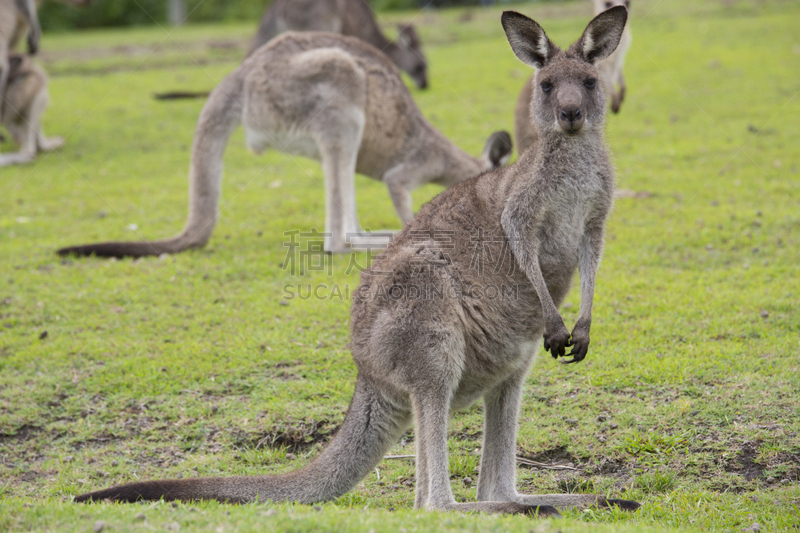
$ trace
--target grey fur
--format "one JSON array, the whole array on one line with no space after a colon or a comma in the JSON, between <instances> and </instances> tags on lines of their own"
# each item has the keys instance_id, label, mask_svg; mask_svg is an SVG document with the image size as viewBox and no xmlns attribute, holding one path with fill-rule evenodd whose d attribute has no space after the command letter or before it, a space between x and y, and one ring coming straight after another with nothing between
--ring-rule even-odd
<instances>
[{"instance_id":1,"label":"grey fur","mask_svg":"<svg viewBox=\"0 0 800 533\"><path fill-rule=\"evenodd\" d=\"M23 37L27 37L28 54L35 54L38 50L41 31L37 14L37 10L42 0L0 0L0 122L7 126L15 140L20 146L20 151L14 154L0 155L0 166L28 162L34 158L37 150L42 151L52 150L63 145L63 138L46 139L41 132L39 119L47 104L48 98L46 89L47 77L42 69L32 64L30 60L15 54L17 83L13 93L6 94L6 89L10 82L9 74L12 69L9 61L11 52L16 48ZM54 0L68 5L79 6L87 4L89 0ZM12 116L4 116L5 112L10 112Z\"/></svg>"},{"instance_id":2,"label":"grey fur","mask_svg":"<svg viewBox=\"0 0 800 533\"><path fill-rule=\"evenodd\" d=\"M427 64L416 29L411 25L399 25L398 40L393 42L387 39L382 33L366 0L274 0L263 16L258 31L250 48L249 55L279 34L288 31L322 31L357 37L377 48L385 54L402 70L409 74L418 88L425 89L428 85Z\"/></svg>"},{"instance_id":3,"label":"grey fur","mask_svg":"<svg viewBox=\"0 0 800 533\"><path fill-rule=\"evenodd\" d=\"M597 66L600 73L600 79L611 106L613 112L618 114L626 92L626 85L623 70L625 57L632 40L630 27L626 24L623 34L615 51L605 59L599 62ZM515 133L518 153L522 155L536 140L536 132L533 127L530 118L530 104L535 82L535 73L527 81L521 92L516 105L515 114ZM629 9L630 0L593 0L595 16L615 6L622 6Z\"/></svg>"},{"instance_id":4,"label":"grey fur","mask_svg":"<svg viewBox=\"0 0 800 533\"><path fill-rule=\"evenodd\" d=\"M64 139L59 137L51 138L45 137L41 125L41 116L48 104L47 77L44 71L33 63L29 56L20 54L10 54L9 59L9 76L4 99L0 108L1 122L8 130L14 140L20 147L19 152L10 154L0 154L0 167L32 161L35 157L37 152L54 150L64 145Z\"/></svg>"},{"instance_id":5,"label":"grey fur","mask_svg":"<svg viewBox=\"0 0 800 533\"><path fill-rule=\"evenodd\" d=\"M325 250L344 253L355 247L350 238L360 234L355 202L355 172L385 182L400 219L406 224L413 216L410 191L423 184L433 182L448 187L506 162L511 151L510 137L504 133L491 135L481 158L471 157L452 143L423 117L391 61L376 49L358 39L331 33L289 33L278 37L249 57L212 92L199 118L191 156L189 218L183 233L170 240L134 243L106 243L65 248L58 253L106 256L135 256L171 253L205 245L217 221L222 172L222 156L229 137L241 121L244 127L248 146L257 153L271 147L287 153L321 160L326 190Z\"/></svg>"},{"instance_id":6,"label":"grey fur","mask_svg":"<svg viewBox=\"0 0 800 533\"><path fill-rule=\"evenodd\" d=\"M79 496L76 501L211 498L224 501L287 500L308 503L336 498L357 484L360 478L373 468L413 419L417 446L415 507L428 509L556 515L559 507L595 505L637 509L638 503L587 494L524 495L515 492L516 427L524 380L542 337L553 356L572 356L571 363L583 360L588 349L594 281L603 245L603 229L612 204L614 185L613 170L603 138L605 98L599 83L595 90L583 90L586 80L599 76L596 66L585 60L587 50L580 41L565 51L553 47L539 72L554 85L548 95L536 90L532 102L541 141L513 166L490 171L447 190L428 203L363 274L351 310L351 349L358 371L355 393L341 430L310 465L291 474L279 476L175 480L129 484ZM447 451L447 420L453 411L463 410L482 398L486 412L477 502L456 503L450 487ZM576 266L581 276L581 307L578 321L570 335L557 309L568 292ZM518 31L529 19L507 11L502 20L516 53L524 58L527 44ZM574 104L584 111L583 124L558 119L561 111ZM616 24L594 37L601 39L625 25L625 10L615 12ZM489 297L490 288L513 287L504 297ZM604 27L608 19L593 20L587 31Z\"/></svg>"},{"instance_id":7,"label":"grey fur","mask_svg":"<svg viewBox=\"0 0 800 533\"><path fill-rule=\"evenodd\" d=\"M30 53L35 53L38 47L39 38L41 34L34 0L0 0L0 108L4 98L6 86L8 82L9 70L8 54L15 48L18 31L18 25L23 24L28 30L28 44Z\"/></svg>"}]
</instances>

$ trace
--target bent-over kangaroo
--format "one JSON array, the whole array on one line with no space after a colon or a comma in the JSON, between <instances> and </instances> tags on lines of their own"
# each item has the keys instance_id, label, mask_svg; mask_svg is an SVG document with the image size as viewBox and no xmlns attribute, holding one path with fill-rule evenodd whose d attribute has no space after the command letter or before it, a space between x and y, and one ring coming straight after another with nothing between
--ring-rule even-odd
<instances>
[{"instance_id":1,"label":"bent-over kangaroo","mask_svg":"<svg viewBox=\"0 0 800 533\"><path fill-rule=\"evenodd\" d=\"M515 490L516 427L524 380L541 339L554 357L571 357L567 363L581 362L588 352L594 282L603 246L604 225L613 203L614 173L602 135L606 102L595 64L610 54L619 41L628 14L623 6L603 13L590 22L580 39L565 51L553 45L537 22L517 13L504 12L502 22L512 48L520 59L539 70L532 106L541 141L515 165L485 173L443 192L426 205L364 273L354 297L351 314L351 350L359 371L354 396L340 431L314 461L296 472L274 476L186 479L133 483L78 496L75 500L204 499L238 502L273 500L309 503L333 499L352 489L372 469L414 420L417 447L415 507L443 510L557 514L555 507L594 505L637 509L638 503L587 494L522 495ZM451 491L448 468L447 429L450 414L483 398L485 425L476 502L457 503ZM581 306L578 320L570 335L557 309L567 294L576 266L581 274Z\"/></svg>"},{"instance_id":2,"label":"bent-over kangaroo","mask_svg":"<svg viewBox=\"0 0 800 533\"><path fill-rule=\"evenodd\" d=\"M352 250L348 237L360 234L355 202L355 171L386 183L398 215L405 224L413 217L410 191L430 181L448 187L504 163L511 153L511 138L505 131L491 135L481 158L471 157L452 143L422 116L395 67L385 55L359 39L325 32L285 33L251 55L212 92L200 115L193 144L189 177L189 219L181 235L163 241L94 244L61 249L57 253L122 257L173 253L206 244L217 220L222 174L222 156L229 137L240 122L244 125L247 145L258 154L271 146L283 152L321 160L326 192L325 250L336 253Z\"/></svg>"},{"instance_id":3,"label":"bent-over kangaroo","mask_svg":"<svg viewBox=\"0 0 800 533\"><path fill-rule=\"evenodd\" d=\"M41 117L49 101L47 86L47 76L41 68L34 64L29 56L20 54L10 54L9 59L9 77L4 98L0 110L1 123L6 127L14 140L21 147L17 153L7 154L0 154L0 167L32 161L38 151L50 151L63 146L64 141L62 137L46 138L42 130Z\"/></svg>"},{"instance_id":4,"label":"bent-over kangaroo","mask_svg":"<svg viewBox=\"0 0 800 533\"><path fill-rule=\"evenodd\" d=\"M324 31L357 37L381 50L402 70L409 74L418 88L423 89L428 86L427 65L416 29L411 25L400 25L397 41L390 41L382 33L367 2L363 0L274 0L264 14L248 55L279 34L288 31Z\"/></svg>"},{"instance_id":5,"label":"bent-over kangaroo","mask_svg":"<svg viewBox=\"0 0 800 533\"><path fill-rule=\"evenodd\" d=\"M625 96L626 86L623 71L625 57L632 41L631 29L627 24L619 44L614 53L597 65L602 83L613 112L618 113ZM523 88L518 99L515 112L515 132L518 154L524 153L536 140L536 133L531 124L530 115L530 103L535 81L532 75ZM623 6L630 10L630 0L593 0L595 15L616 6Z\"/></svg>"}]
</instances>

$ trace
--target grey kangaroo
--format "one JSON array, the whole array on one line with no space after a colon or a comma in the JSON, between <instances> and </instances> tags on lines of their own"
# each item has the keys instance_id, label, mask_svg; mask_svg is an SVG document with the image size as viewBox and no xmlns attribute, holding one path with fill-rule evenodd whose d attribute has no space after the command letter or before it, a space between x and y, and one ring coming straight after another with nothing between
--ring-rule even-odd
<instances>
[{"instance_id":1,"label":"grey kangaroo","mask_svg":"<svg viewBox=\"0 0 800 533\"><path fill-rule=\"evenodd\" d=\"M11 53L26 35L28 53L34 55L38 50L41 31L37 15L37 10L42 0L0 0L0 122L8 128L16 143L20 145L20 152L0 156L0 166L29 162L34 158L37 151L47 151L63 146L63 138L46 139L41 132L40 117L48 103L47 84L47 77L44 71L32 63L29 57ZM74 6L86 5L89 0L57 0L62 3Z\"/></svg>"},{"instance_id":2,"label":"grey kangaroo","mask_svg":"<svg viewBox=\"0 0 800 533\"><path fill-rule=\"evenodd\" d=\"M248 55L252 53L280 33L287 31L323 31L343 34L359 38L371 44L383 52L402 70L409 74L418 88L424 89L428 86L427 65L416 29L411 25L400 25L397 41L390 41L384 36L375 20L373 12L365 0L275 0L264 14Z\"/></svg>"},{"instance_id":3,"label":"grey kangaroo","mask_svg":"<svg viewBox=\"0 0 800 533\"><path fill-rule=\"evenodd\" d=\"M64 141L62 137L46 138L41 125L41 117L49 101L47 86L48 78L44 71L33 63L29 56L20 54L9 54L9 75L4 98L0 107L0 122L7 128L15 142L20 146L19 153L0 154L0 167L33 161L37 152L54 150L63 146Z\"/></svg>"},{"instance_id":4,"label":"grey kangaroo","mask_svg":"<svg viewBox=\"0 0 800 533\"><path fill-rule=\"evenodd\" d=\"M34 55L37 51L41 33L34 0L0 0L0 104L2 104L9 75L10 66L8 56L15 46L19 34L17 26L27 28L27 44L29 53Z\"/></svg>"},{"instance_id":5,"label":"grey kangaroo","mask_svg":"<svg viewBox=\"0 0 800 533\"><path fill-rule=\"evenodd\" d=\"M613 112L618 114L626 92L626 85L623 73L624 60L632 39L630 28L627 24L619 44L614 53L597 65L600 75L599 79L602 83ZM526 83L521 92L517 102L515 114L515 133L518 153L522 155L536 140L536 133L531 124L530 117L530 104L535 82L533 75ZM630 0L593 0L595 15L616 6L623 6L630 10Z\"/></svg>"},{"instance_id":6,"label":"grey kangaroo","mask_svg":"<svg viewBox=\"0 0 800 533\"><path fill-rule=\"evenodd\" d=\"M321 32L289 33L278 37L249 57L212 92L200 115L193 144L189 176L189 219L182 233L171 239L149 242L105 243L63 248L57 253L122 257L173 253L206 244L217 221L222 175L222 158L228 139L240 122L244 125L247 145L257 154L271 146L283 152L321 160L326 193L325 250L332 252L350 252L360 232L355 202L355 171L386 183L398 216L406 224L412 217L410 190L430 181L448 187L505 163L511 152L511 137L503 131L491 135L481 158L471 157L452 143L422 116L393 63L375 48L356 38Z\"/></svg>"},{"instance_id":7,"label":"grey kangaroo","mask_svg":"<svg viewBox=\"0 0 800 533\"><path fill-rule=\"evenodd\" d=\"M593 505L637 509L639 503L588 494L521 495L515 489L516 424L525 378L541 338L552 356L574 364L584 359L588 350L595 276L603 247L604 226L613 202L614 174L603 138L605 99L596 63L612 53L620 39L628 13L623 6L602 13L590 22L579 40L564 51L555 46L536 22L516 12L503 12L502 22L513 51L525 63L538 69L532 118L542 140L515 165L498 169L457 185L432 199L363 274L351 310L351 350L358 369L354 395L341 429L313 462L298 471L278 476L184 479L134 483L77 496L76 501L103 500L134 501L138 499L317 502L334 499L352 489L376 465L414 420L417 449L415 507L428 509L557 515L559 507ZM448 468L447 430L450 413L463 409L483 398L485 423L476 502L456 503L451 491ZM580 272L581 304L578 321L570 334L557 309L567 294L576 266ZM503 287L515 288L503 297L491 297Z\"/></svg>"}]
</instances>

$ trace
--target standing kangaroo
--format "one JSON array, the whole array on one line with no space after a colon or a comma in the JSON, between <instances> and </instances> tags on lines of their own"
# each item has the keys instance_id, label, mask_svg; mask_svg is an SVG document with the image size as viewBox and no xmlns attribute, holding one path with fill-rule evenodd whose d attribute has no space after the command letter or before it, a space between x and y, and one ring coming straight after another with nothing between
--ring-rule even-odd
<instances>
[{"instance_id":1,"label":"standing kangaroo","mask_svg":"<svg viewBox=\"0 0 800 533\"><path fill-rule=\"evenodd\" d=\"M277 476L183 479L134 483L77 496L76 501L103 500L134 501L139 499L316 502L334 499L350 490L374 468L414 419L417 443L415 507L438 510L557 514L557 507L595 505L637 509L639 503L587 494L521 495L515 489L516 427L523 386L540 338L554 357L573 357L565 362L581 362L588 352L594 282L603 246L604 225L612 205L614 183L613 170L603 138L605 98L595 64L612 53L621 38L628 11L618 6L592 19L579 40L564 51L553 45L537 22L515 12L504 12L502 22L513 51L522 61L538 69L532 106L541 141L514 166L498 169L452 187L429 202L364 273L354 297L351 314L351 349L358 371L355 392L341 429L315 460L299 471ZM485 425L476 502L457 503L451 491L448 468L447 431L450 412L463 409L483 398ZM567 294L576 267L580 270L581 306L578 321L570 335L557 309ZM502 287L515 288L497 297ZM489 260L484 270L480 258Z\"/></svg>"},{"instance_id":2,"label":"standing kangaroo","mask_svg":"<svg viewBox=\"0 0 800 533\"><path fill-rule=\"evenodd\" d=\"M63 146L64 141L62 137L46 138L41 128L41 116L47 106L49 99L47 88L47 76L43 70L34 64L29 56L20 54L9 54L9 75L4 98L0 107L0 121L9 131L20 148L19 152L10 154L0 154L0 167L32 161L38 151L50 151Z\"/></svg>"},{"instance_id":3,"label":"standing kangaroo","mask_svg":"<svg viewBox=\"0 0 800 533\"><path fill-rule=\"evenodd\" d=\"M14 139L20 146L20 151L14 154L0 155L0 166L28 162L33 160L37 151L49 151L62 146L64 142L62 138L46 139L41 131L40 118L48 103L47 84L47 77L44 71L32 63L29 57L11 53L26 35L29 54L34 55L38 50L41 31L37 15L37 10L42 0L0 0L0 123L6 126ZM86 5L89 0L56 0L66 4L76 6Z\"/></svg>"},{"instance_id":4,"label":"standing kangaroo","mask_svg":"<svg viewBox=\"0 0 800 533\"><path fill-rule=\"evenodd\" d=\"M618 113L625 96L626 86L623 71L625 57L632 40L630 28L626 25L618 47L614 53L597 65L603 87L610 102L611 108L614 113ZM515 132L517 143L518 154L524 153L536 140L536 132L531 125L530 116L530 107L531 97L533 93L534 77L532 76L526 83L518 99L515 112ZM616 6L623 6L630 10L630 0L593 0L595 15Z\"/></svg>"},{"instance_id":5,"label":"standing kangaroo","mask_svg":"<svg viewBox=\"0 0 800 533\"><path fill-rule=\"evenodd\" d=\"M10 65L8 56L15 46L19 35L18 26L24 26L27 30L27 44L29 54L36 54L41 33L34 0L0 0L0 108L2 104L9 75Z\"/></svg>"},{"instance_id":6,"label":"standing kangaroo","mask_svg":"<svg viewBox=\"0 0 800 533\"><path fill-rule=\"evenodd\" d=\"M228 139L240 122L244 125L247 145L257 154L271 146L283 152L321 160L326 194L325 251L346 252L352 249L350 238L360 234L355 202L355 171L386 183L398 215L405 224L413 217L410 191L430 181L448 187L506 162L511 152L511 138L506 132L493 133L480 159L469 156L436 130L420 113L394 65L385 55L357 38L322 32L290 33L282 35L250 56L212 92L198 120L192 151L189 178L189 219L182 233L171 239L148 242L114 242L64 248L57 253L116 257L158 255L205 245L217 221L222 174L222 158Z\"/></svg>"},{"instance_id":7,"label":"standing kangaroo","mask_svg":"<svg viewBox=\"0 0 800 533\"><path fill-rule=\"evenodd\" d=\"M423 89L428 85L426 60L422 52L420 40L413 25L400 25L397 42L389 41L382 33L366 0L274 0L263 16L257 33L248 54L249 55L280 33L287 31L324 31L356 37L369 43L383 52L394 62L397 67L409 74L418 88Z\"/></svg>"}]
</instances>

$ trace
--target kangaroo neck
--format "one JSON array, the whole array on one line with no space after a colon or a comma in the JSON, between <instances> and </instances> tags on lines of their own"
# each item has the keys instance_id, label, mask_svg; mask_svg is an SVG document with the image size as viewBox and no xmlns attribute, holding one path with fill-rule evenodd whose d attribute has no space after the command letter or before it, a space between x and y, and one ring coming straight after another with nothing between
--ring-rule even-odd
<instances>
[{"instance_id":1,"label":"kangaroo neck","mask_svg":"<svg viewBox=\"0 0 800 533\"><path fill-rule=\"evenodd\" d=\"M448 140L447 139L446 145L437 151L441 160L440 168L441 172L438 181L445 185L449 186L464 181L478 175L486 169L486 167L482 160L471 156L465 152Z\"/></svg>"},{"instance_id":2,"label":"kangaroo neck","mask_svg":"<svg viewBox=\"0 0 800 533\"><path fill-rule=\"evenodd\" d=\"M585 168L589 165L598 165L605 166L609 160L603 137L602 130L582 132L573 136L569 136L560 132L554 132L540 133L539 141L534 145L532 157L537 169L544 168L550 171L562 169L566 171L577 168Z\"/></svg>"}]
</instances>

